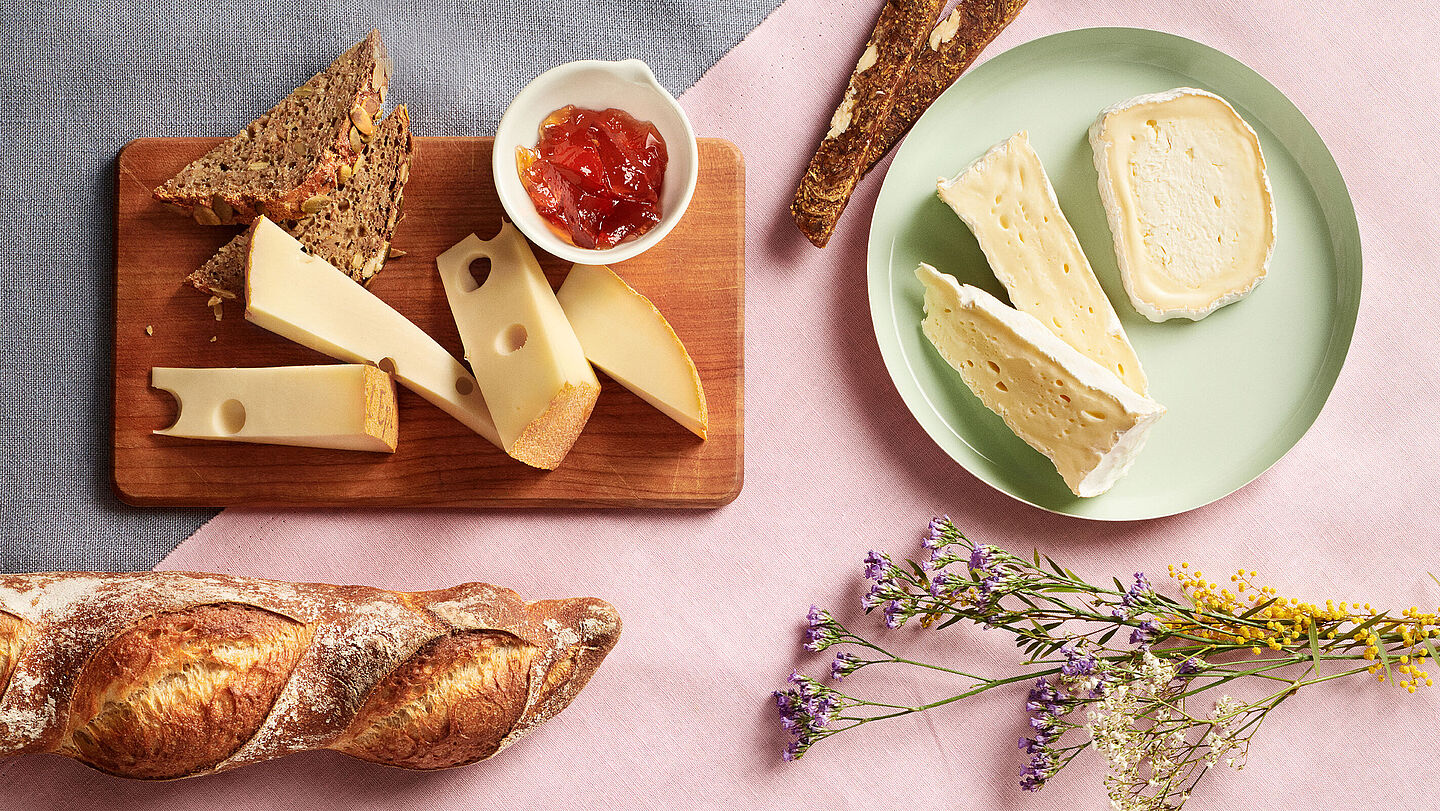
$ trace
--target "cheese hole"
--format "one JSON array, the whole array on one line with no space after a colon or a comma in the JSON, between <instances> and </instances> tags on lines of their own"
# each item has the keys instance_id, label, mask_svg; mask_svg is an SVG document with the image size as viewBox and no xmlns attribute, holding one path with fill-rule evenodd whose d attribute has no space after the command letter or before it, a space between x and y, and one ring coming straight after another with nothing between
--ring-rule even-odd
<instances>
[{"instance_id":1,"label":"cheese hole","mask_svg":"<svg viewBox=\"0 0 1440 811\"><path fill-rule=\"evenodd\" d=\"M1058 317L1052 317L1052 322L1056 329L1063 329Z\"/></svg>"},{"instance_id":2,"label":"cheese hole","mask_svg":"<svg viewBox=\"0 0 1440 811\"><path fill-rule=\"evenodd\" d=\"M1123 363L1117 363L1117 370L1119 375L1122 376L1125 374L1125 368Z\"/></svg>"},{"instance_id":3,"label":"cheese hole","mask_svg":"<svg viewBox=\"0 0 1440 811\"><path fill-rule=\"evenodd\" d=\"M1056 386L1064 387L1065 381L1062 379L1057 379L1054 381Z\"/></svg>"},{"instance_id":4,"label":"cheese hole","mask_svg":"<svg viewBox=\"0 0 1440 811\"><path fill-rule=\"evenodd\" d=\"M394 375L396 371L396 364L393 358L385 357L380 360L377 364L377 367L388 374Z\"/></svg>"},{"instance_id":5,"label":"cheese hole","mask_svg":"<svg viewBox=\"0 0 1440 811\"><path fill-rule=\"evenodd\" d=\"M1213 200L1214 204L1217 208L1221 208L1222 206L1220 198L1218 196L1213 196Z\"/></svg>"},{"instance_id":6,"label":"cheese hole","mask_svg":"<svg viewBox=\"0 0 1440 811\"><path fill-rule=\"evenodd\" d=\"M489 258L482 256L472 261L468 267L467 272L460 281L463 291L468 293L482 286L488 279L492 266Z\"/></svg>"},{"instance_id":7,"label":"cheese hole","mask_svg":"<svg viewBox=\"0 0 1440 811\"><path fill-rule=\"evenodd\" d=\"M1096 422L1104 420L1106 416L1104 413L1086 409L1081 412L1083 418L1089 421L1094 421Z\"/></svg>"},{"instance_id":8,"label":"cheese hole","mask_svg":"<svg viewBox=\"0 0 1440 811\"><path fill-rule=\"evenodd\" d=\"M219 408L217 414L218 427L221 432L232 435L240 432L244 427L246 420L246 413L244 405L236 399L231 399L222 403Z\"/></svg>"},{"instance_id":9,"label":"cheese hole","mask_svg":"<svg viewBox=\"0 0 1440 811\"><path fill-rule=\"evenodd\" d=\"M999 218L999 223L1002 228L1008 230L1010 226L1010 221L1007 215L1002 214Z\"/></svg>"},{"instance_id":10,"label":"cheese hole","mask_svg":"<svg viewBox=\"0 0 1440 811\"><path fill-rule=\"evenodd\" d=\"M999 365L993 361L987 361L987 366L995 373L999 373L1000 369Z\"/></svg>"},{"instance_id":11,"label":"cheese hole","mask_svg":"<svg viewBox=\"0 0 1440 811\"><path fill-rule=\"evenodd\" d=\"M1064 263L1063 266L1063 272L1068 273L1072 270L1071 269L1069 263Z\"/></svg>"},{"instance_id":12,"label":"cheese hole","mask_svg":"<svg viewBox=\"0 0 1440 811\"><path fill-rule=\"evenodd\" d=\"M1023 231L1021 231L1016 233L1020 243L1025 243L1025 236Z\"/></svg>"},{"instance_id":13,"label":"cheese hole","mask_svg":"<svg viewBox=\"0 0 1440 811\"><path fill-rule=\"evenodd\" d=\"M1061 400L1067 404L1071 402L1071 398L1068 395L1063 394L1059 395Z\"/></svg>"},{"instance_id":14,"label":"cheese hole","mask_svg":"<svg viewBox=\"0 0 1440 811\"><path fill-rule=\"evenodd\" d=\"M475 387L474 382L468 377L457 378L455 386L457 393L462 396L468 396L474 391Z\"/></svg>"},{"instance_id":15,"label":"cheese hole","mask_svg":"<svg viewBox=\"0 0 1440 811\"><path fill-rule=\"evenodd\" d=\"M528 338L527 330L523 324L515 323L505 328L496 338L496 351L503 355L512 354L524 347Z\"/></svg>"},{"instance_id":16,"label":"cheese hole","mask_svg":"<svg viewBox=\"0 0 1440 811\"><path fill-rule=\"evenodd\" d=\"M1002 392L1008 392L1008 388L1003 381L997 381L995 385L996 389Z\"/></svg>"}]
</instances>

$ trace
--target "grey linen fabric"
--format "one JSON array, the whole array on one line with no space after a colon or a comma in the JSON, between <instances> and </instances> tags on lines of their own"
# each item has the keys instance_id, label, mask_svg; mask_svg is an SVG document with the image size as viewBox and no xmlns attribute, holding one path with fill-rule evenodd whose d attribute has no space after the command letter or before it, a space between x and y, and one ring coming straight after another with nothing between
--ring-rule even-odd
<instances>
[{"instance_id":1,"label":"grey linen fabric","mask_svg":"<svg viewBox=\"0 0 1440 811\"><path fill-rule=\"evenodd\" d=\"M508 99L531 77L554 64L580 58L642 58L672 92L680 93L764 18L780 0L607 0L585 3L547 3L540 0L379 0L353 4L307 0L256 0L207 4L170 0L29 1L0 10L0 177L0 440L7 483L0 501L0 571L149 568L214 513L206 510L127 507L111 495L110 478L114 160L121 146L137 136L232 135L374 27L380 27L397 65L388 101L407 103L418 135L491 134Z\"/></svg>"}]
</instances>

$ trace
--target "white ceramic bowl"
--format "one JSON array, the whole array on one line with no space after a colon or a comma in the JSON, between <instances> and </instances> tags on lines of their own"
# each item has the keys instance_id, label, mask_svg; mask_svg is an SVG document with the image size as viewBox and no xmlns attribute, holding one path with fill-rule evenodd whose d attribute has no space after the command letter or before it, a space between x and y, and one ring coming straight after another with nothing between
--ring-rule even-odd
<instances>
[{"instance_id":1,"label":"white ceramic bowl","mask_svg":"<svg viewBox=\"0 0 1440 811\"><path fill-rule=\"evenodd\" d=\"M648 250L664 238L682 217L694 193L698 172L698 149L692 127L677 101L660 85L646 63L633 59L621 61L584 60L560 65L537 76L512 101L499 124L494 142L493 169L500 201L511 221L534 245L555 256L577 263L604 264L621 262ZM536 210L520 180L515 160L517 146L533 147L538 139L540 123L551 113L567 104L590 109L617 108L656 126L667 147L668 162L661 190L661 220L643 235L605 250L579 248L558 236Z\"/></svg>"}]
</instances>

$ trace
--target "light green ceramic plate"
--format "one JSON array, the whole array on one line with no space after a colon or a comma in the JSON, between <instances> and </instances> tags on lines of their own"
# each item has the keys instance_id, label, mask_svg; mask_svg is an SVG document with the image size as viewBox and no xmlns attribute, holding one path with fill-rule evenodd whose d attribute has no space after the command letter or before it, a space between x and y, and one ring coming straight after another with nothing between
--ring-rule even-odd
<instances>
[{"instance_id":1,"label":"light green ceramic plate","mask_svg":"<svg viewBox=\"0 0 1440 811\"><path fill-rule=\"evenodd\" d=\"M869 294L874 328L889 372L910 410L937 443L972 474L1017 499L1051 511L1092 519L1131 520L1175 514L1207 504L1245 485L1273 465L1298 441L1317 417L1342 366L1353 332L1361 291L1361 249L1355 214L1338 167L1317 133L1295 106L1261 76L1229 56L1182 37L1141 29L1099 28L1063 33L1032 41L993 58L959 80L924 114L899 150L884 182L873 220L868 253ZM936 178L952 176L991 146L1024 128L1054 183L1059 200L1143 362L1154 398L1169 408L1131 472L1108 493L1087 500L1073 496L1048 460L1015 436L971 392L922 335L922 292L913 270L922 261L1005 298L970 232L935 195ZM1086 132L1101 108L1136 95L1182 86L1205 88L1227 99L1258 132L1274 191L1279 235L1268 277L1249 297L1198 321L1151 323L1134 311L1121 287Z\"/></svg>"}]
</instances>

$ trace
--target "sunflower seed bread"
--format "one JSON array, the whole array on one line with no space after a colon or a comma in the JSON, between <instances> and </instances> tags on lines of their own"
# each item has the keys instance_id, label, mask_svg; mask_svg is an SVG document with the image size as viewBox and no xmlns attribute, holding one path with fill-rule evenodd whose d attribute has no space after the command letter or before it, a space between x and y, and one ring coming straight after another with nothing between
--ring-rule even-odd
<instances>
[{"instance_id":1,"label":"sunflower seed bread","mask_svg":"<svg viewBox=\"0 0 1440 811\"><path fill-rule=\"evenodd\" d=\"M377 128L373 141L356 161L353 172L341 171L346 182L330 195L326 205L307 219L281 223L282 227L301 242L307 250L349 274L357 282L368 285L385 263L400 214L404 187L408 179L414 151L407 110L402 104ZM243 289L250 234L249 228L221 248L205 265L186 277L197 289L228 300L237 298Z\"/></svg>"},{"instance_id":2,"label":"sunflower seed bread","mask_svg":"<svg viewBox=\"0 0 1440 811\"><path fill-rule=\"evenodd\" d=\"M276 221L297 220L314 213L327 204L326 198L341 182L375 132L393 66L378 31L373 32L239 133L192 163L153 192L154 197L193 217L201 225L249 223L262 214Z\"/></svg>"}]
</instances>

